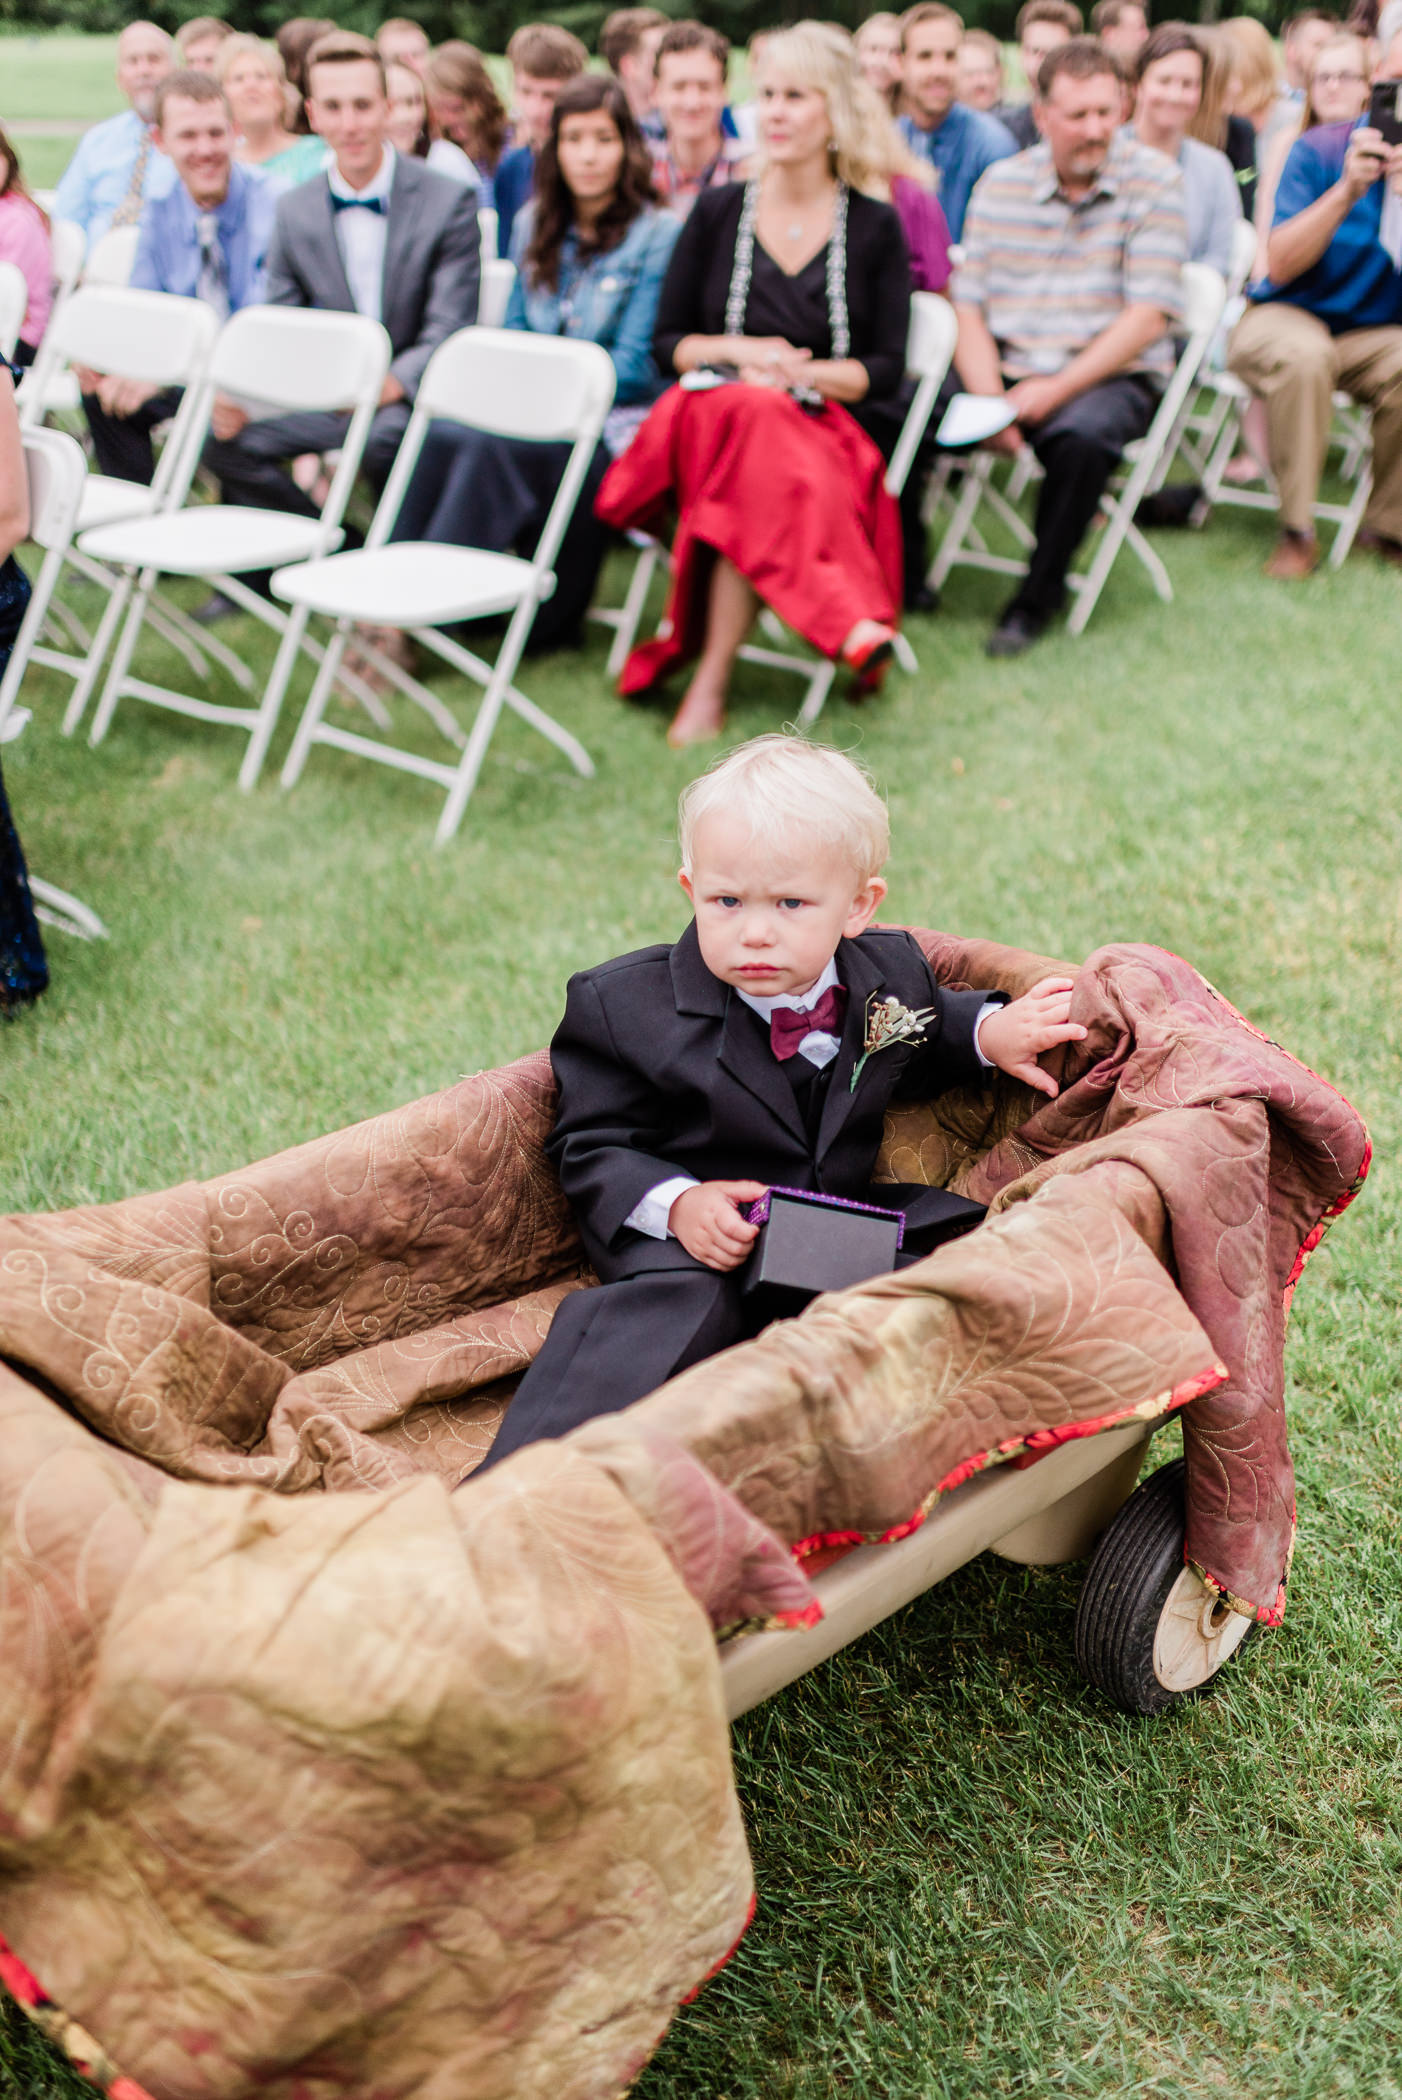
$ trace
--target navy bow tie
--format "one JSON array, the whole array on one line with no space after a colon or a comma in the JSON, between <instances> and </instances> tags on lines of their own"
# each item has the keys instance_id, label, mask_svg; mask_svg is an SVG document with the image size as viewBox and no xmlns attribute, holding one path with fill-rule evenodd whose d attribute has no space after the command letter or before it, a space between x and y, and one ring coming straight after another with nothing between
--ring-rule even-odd
<instances>
[{"instance_id":1,"label":"navy bow tie","mask_svg":"<svg viewBox=\"0 0 1402 2100\"><path fill-rule=\"evenodd\" d=\"M382 216L387 214L387 203L381 196L343 196L332 191L331 196L333 215L354 208L360 208Z\"/></svg>"}]
</instances>

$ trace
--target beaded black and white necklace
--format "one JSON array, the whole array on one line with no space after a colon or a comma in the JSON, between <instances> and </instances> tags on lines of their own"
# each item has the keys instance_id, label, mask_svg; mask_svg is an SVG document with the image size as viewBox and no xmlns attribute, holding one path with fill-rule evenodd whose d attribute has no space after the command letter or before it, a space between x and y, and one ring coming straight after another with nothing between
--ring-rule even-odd
<instances>
[{"instance_id":1,"label":"beaded black and white necklace","mask_svg":"<svg viewBox=\"0 0 1402 2100\"><path fill-rule=\"evenodd\" d=\"M844 359L850 355L851 341L846 292L846 235L849 189L845 183L838 183L832 229L827 251L826 290L832 359ZM752 278L760 186L757 179L747 182L739 223L725 313L725 334L731 337L745 334L746 311Z\"/></svg>"}]
</instances>

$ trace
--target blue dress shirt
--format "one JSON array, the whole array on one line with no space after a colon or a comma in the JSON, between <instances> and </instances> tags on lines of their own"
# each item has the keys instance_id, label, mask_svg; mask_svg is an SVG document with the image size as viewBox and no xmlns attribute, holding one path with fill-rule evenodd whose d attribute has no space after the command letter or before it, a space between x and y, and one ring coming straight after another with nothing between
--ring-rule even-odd
<instances>
[{"instance_id":1,"label":"blue dress shirt","mask_svg":"<svg viewBox=\"0 0 1402 2100\"><path fill-rule=\"evenodd\" d=\"M495 208L498 214L498 255L510 256L514 220L517 214L530 198L533 186L535 159L534 148L524 143L513 148L504 155L495 172L493 188Z\"/></svg>"},{"instance_id":2,"label":"blue dress shirt","mask_svg":"<svg viewBox=\"0 0 1402 2100\"><path fill-rule=\"evenodd\" d=\"M52 216L75 222L85 228L90 250L109 228L112 217L127 194L145 126L143 120L131 109L93 127L81 138L55 193ZM168 195L176 185L175 169L168 157L151 145L141 191L144 205Z\"/></svg>"},{"instance_id":3,"label":"blue dress shirt","mask_svg":"<svg viewBox=\"0 0 1402 2100\"><path fill-rule=\"evenodd\" d=\"M1018 152L1017 142L1004 124L993 117L955 101L940 125L930 132L920 130L909 116L899 118L899 129L908 146L932 165L937 176L937 193L953 242L960 242L968 200L975 184L989 166Z\"/></svg>"},{"instance_id":4,"label":"blue dress shirt","mask_svg":"<svg viewBox=\"0 0 1402 2100\"><path fill-rule=\"evenodd\" d=\"M264 269L278 201L276 189L237 161L232 165L228 194L215 213L219 246L223 255L230 312L264 302ZM200 212L182 182L172 192L146 205L130 283L133 287L189 297L197 296L201 262L198 222Z\"/></svg>"}]
</instances>

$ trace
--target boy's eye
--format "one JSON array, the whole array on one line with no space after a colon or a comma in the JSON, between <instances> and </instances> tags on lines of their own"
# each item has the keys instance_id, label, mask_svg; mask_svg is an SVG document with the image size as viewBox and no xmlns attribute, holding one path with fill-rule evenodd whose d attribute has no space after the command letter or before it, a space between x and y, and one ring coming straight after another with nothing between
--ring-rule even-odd
<instances>
[{"instance_id":1,"label":"boy's eye","mask_svg":"<svg viewBox=\"0 0 1402 2100\"><path fill-rule=\"evenodd\" d=\"M795 897L787 897L779 900L781 910L796 910L802 908L805 900Z\"/></svg>"},{"instance_id":2,"label":"boy's eye","mask_svg":"<svg viewBox=\"0 0 1402 2100\"><path fill-rule=\"evenodd\" d=\"M716 898L717 904L726 910L738 906L740 901L737 897L729 895L723 895Z\"/></svg>"}]
</instances>

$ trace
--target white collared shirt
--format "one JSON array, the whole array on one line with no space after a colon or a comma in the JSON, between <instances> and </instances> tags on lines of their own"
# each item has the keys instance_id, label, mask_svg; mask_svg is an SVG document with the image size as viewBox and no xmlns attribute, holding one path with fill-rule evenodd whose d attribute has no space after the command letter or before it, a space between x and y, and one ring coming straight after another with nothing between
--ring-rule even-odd
<instances>
[{"instance_id":1,"label":"white collared shirt","mask_svg":"<svg viewBox=\"0 0 1402 2100\"><path fill-rule=\"evenodd\" d=\"M673 1204L688 1188L698 1185L695 1177L683 1174L668 1179L649 1190L624 1221L624 1226L661 1240L671 1236L669 1217ZM812 986L802 996L783 994L768 998L758 997L735 986L736 995L762 1019L767 1027L774 1012L783 1007L806 1013L828 989L840 982L834 956ZM798 1052L820 1070L837 1058L841 1037L815 1028L798 1044ZM996 1001L988 1001L979 1012L974 1028L974 1046L981 1063L990 1067L991 1061L982 1054L978 1035L986 1015L1000 1009Z\"/></svg>"},{"instance_id":2,"label":"white collared shirt","mask_svg":"<svg viewBox=\"0 0 1402 2100\"><path fill-rule=\"evenodd\" d=\"M387 209L394 176L396 155L393 147L386 143L377 172L370 182L357 191L342 177L334 160L326 172L333 197L382 200L387 211L343 210L334 213L333 224L355 311L378 321L382 319L382 296L388 225Z\"/></svg>"}]
</instances>

